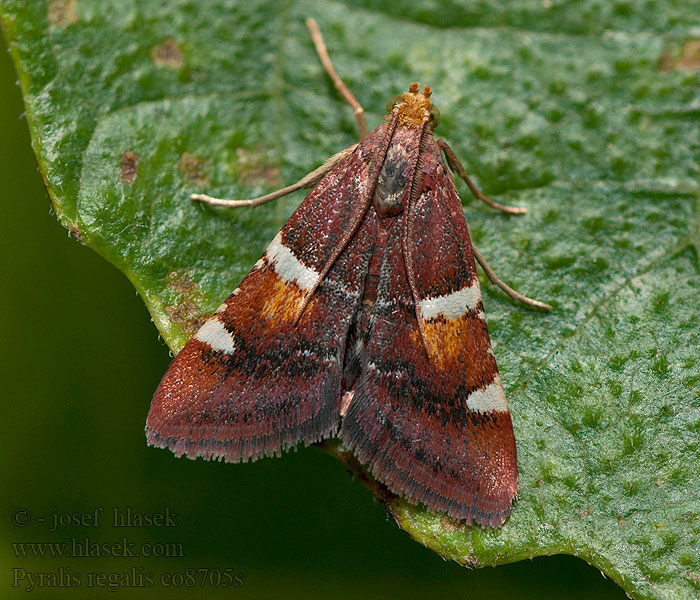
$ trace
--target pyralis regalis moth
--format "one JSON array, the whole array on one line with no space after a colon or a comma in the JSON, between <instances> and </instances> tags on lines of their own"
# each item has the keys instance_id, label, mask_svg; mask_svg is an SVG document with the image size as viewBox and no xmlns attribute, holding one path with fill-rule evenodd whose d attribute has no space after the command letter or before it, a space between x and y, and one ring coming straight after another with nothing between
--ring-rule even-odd
<instances>
[{"instance_id":1,"label":"pyralis regalis moth","mask_svg":"<svg viewBox=\"0 0 700 600\"><path fill-rule=\"evenodd\" d=\"M500 526L509 514L517 485L516 446L506 399L489 340L472 245L459 198L447 166L464 178L478 197L505 211L521 212L491 203L476 190L448 145L432 136L439 117L428 88L414 84L390 103L386 122L293 186L253 201L230 201L196 197L212 203L233 206L254 205L304 187L314 187L242 282L177 355L156 391L147 420L147 438L151 445L170 448L175 454L237 462L277 455L301 442L309 444L338 436L375 478L406 500L482 526ZM331 68L317 30L309 25L324 63L345 96L355 101ZM488 276L517 297L542 308L549 307L518 295L500 282L486 264Z\"/></svg>"}]
</instances>

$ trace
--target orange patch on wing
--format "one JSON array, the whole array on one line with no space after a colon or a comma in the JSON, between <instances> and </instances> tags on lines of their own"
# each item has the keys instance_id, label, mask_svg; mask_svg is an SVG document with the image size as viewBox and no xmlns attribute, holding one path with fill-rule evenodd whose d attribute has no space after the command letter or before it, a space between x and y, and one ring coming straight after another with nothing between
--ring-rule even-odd
<instances>
[{"instance_id":1,"label":"orange patch on wing","mask_svg":"<svg viewBox=\"0 0 700 600\"><path fill-rule=\"evenodd\" d=\"M292 329L305 296L305 292L293 282L283 280L268 263L258 269L251 272L240 284L235 297L235 301L225 301L225 307L218 312L221 321L232 325L237 335L258 337L262 335L269 336L274 332L279 333ZM302 318L311 318L316 302L316 291L304 309Z\"/></svg>"},{"instance_id":2,"label":"orange patch on wing","mask_svg":"<svg viewBox=\"0 0 700 600\"><path fill-rule=\"evenodd\" d=\"M448 319L443 316L424 322L425 337L431 363L439 371L448 373L457 370L465 373L465 382L468 387L477 387L492 381L497 369L495 358L487 351L491 348L485 322L476 314L470 313L454 319ZM415 343L422 344L417 330Z\"/></svg>"},{"instance_id":3,"label":"orange patch on wing","mask_svg":"<svg viewBox=\"0 0 700 600\"><path fill-rule=\"evenodd\" d=\"M282 280L276 273L270 273L265 284L261 287L260 292L263 296L263 303L260 310L260 315L267 319L274 320L292 321L296 319L298 315L304 298L304 294L298 286L292 282Z\"/></svg>"}]
</instances>

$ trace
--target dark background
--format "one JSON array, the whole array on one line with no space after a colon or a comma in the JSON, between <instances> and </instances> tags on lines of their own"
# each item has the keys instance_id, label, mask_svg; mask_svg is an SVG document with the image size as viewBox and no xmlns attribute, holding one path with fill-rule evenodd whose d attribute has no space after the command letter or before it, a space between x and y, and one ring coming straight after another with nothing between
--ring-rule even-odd
<instances>
[{"instance_id":1,"label":"dark background","mask_svg":"<svg viewBox=\"0 0 700 600\"><path fill-rule=\"evenodd\" d=\"M0 555L3 561L0 598L92 598L110 595L104 584L111 579L125 584L118 597L140 598L181 597L388 597L591 598L625 598L622 590L580 559L559 555L500 567L469 571L443 559L410 539L339 462L312 448L246 465L194 462L146 446L143 429L151 395L171 359L145 308L126 278L108 263L70 238L52 213L34 158L14 70L2 39L0 49L0 189L4 227L0 238L2 289L0 364L2 371L2 494ZM98 543L132 543L137 550L144 542L183 556L151 558L45 558L18 557L14 542ZM176 527L113 528L112 508L142 513L170 512ZM207 586L164 588L160 577L187 573L187 568L215 570ZM65 526L51 532L54 515L93 514L100 507L104 512L98 526ZM234 589L217 584L216 576L228 568L244 584ZM12 516L32 517L27 527L13 525ZM18 569L25 573L19 587L11 586Z\"/></svg>"}]
</instances>

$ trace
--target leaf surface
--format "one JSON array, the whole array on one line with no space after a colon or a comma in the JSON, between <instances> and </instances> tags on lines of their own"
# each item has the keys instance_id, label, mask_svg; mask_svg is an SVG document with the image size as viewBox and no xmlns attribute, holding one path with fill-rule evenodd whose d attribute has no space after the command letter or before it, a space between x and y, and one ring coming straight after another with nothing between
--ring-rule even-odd
<instances>
[{"instance_id":1,"label":"leaf surface","mask_svg":"<svg viewBox=\"0 0 700 600\"><path fill-rule=\"evenodd\" d=\"M75 237L124 271L142 296L165 340L177 352L200 321L237 285L299 202L299 195L253 210L224 211L195 205L187 197L195 190L233 198L253 197L294 181L355 140L354 120L322 70L302 22L307 15L318 19L337 69L368 112L370 127L380 124L385 102L415 80L431 85L443 118L438 133L447 139L487 195L529 210L524 218L498 215L463 196L474 241L500 276L522 292L556 305L549 316L519 307L486 283L483 287L490 332L511 407L519 450L520 498L503 529L470 529L394 499L387 505L404 529L440 554L470 566L503 563L544 554L571 553L593 563L636 598L691 598L700 593L700 185L699 13L692 2L650 3L579 1L569 3L465 1L436 8L431 3L191 2L60 0L32 3L2 0L1 19L20 76L36 155L56 214Z\"/></svg>"}]
</instances>

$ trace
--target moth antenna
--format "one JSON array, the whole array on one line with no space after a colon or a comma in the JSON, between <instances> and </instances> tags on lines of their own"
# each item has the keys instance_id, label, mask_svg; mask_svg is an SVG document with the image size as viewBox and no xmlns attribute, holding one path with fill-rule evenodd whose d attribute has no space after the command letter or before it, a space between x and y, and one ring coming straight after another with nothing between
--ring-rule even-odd
<instances>
[{"instance_id":1,"label":"moth antenna","mask_svg":"<svg viewBox=\"0 0 700 600\"><path fill-rule=\"evenodd\" d=\"M364 110L334 69L319 27L316 21L312 18L307 18L306 24L310 34L317 53L322 64L338 91L344 99L352 107L357 122L359 135L360 139L364 139L368 134Z\"/></svg>"}]
</instances>

